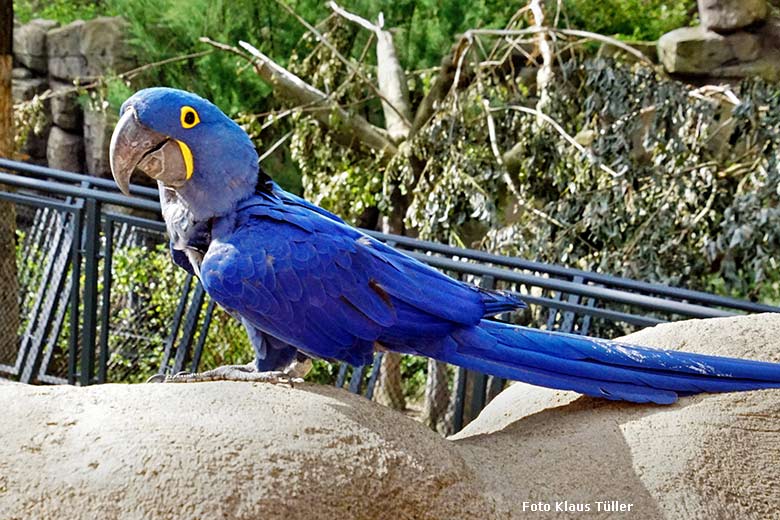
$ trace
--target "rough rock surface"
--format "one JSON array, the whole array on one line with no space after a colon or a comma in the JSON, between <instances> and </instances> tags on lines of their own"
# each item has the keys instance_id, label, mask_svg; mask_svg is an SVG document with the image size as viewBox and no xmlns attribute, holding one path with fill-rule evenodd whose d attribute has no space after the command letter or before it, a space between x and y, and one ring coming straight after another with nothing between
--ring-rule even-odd
<instances>
[{"instance_id":1,"label":"rough rock surface","mask_svg":"<svg viewBox=\"0 0 780 520\"><path fill-rule=\"evenodd\" d=\"M43 78L29 78L27 79L12 79L12 97L16 103L32 99L35 95L40 94L46 90L47 84L46 80Z\"/></svg>"},{"instance_id":2,"label":"rough rock surface","mask_svg":"<svg viewBox=\"0 0 780 520\"><path fill-rule=\"evenodd\" d=\"M81 32L80 53L84 56L86 63L86 76L97 76L110 71L120 73L129 69L132 63L130 56L131 51L125 40L128 24L122 17L100 17L87 21L84 25Z\"/></svg>"},{"instance_id":3,"label":"rough rock surface","mask_svg":"<svg viewBox=\"0 0 780 520\"><path fill-rule=\"evenodd\" d=\"M615 500L635 505L625 518L711 520L717 518L763 519L780 518L780 389L687 397L668 407L615 403L583 397L571 392L556 391L517 383L503 392L456 437L466 460L486 480L486 489L494 490L499 504L508 504L515 516L528 515L522 512L522 501L553 501L588 502ZM780 362L780 314L768 314L736 318L687 321L650 328L622 339L634 344ZM571 518L564 513L551 512L542 518ZM620 515L602 513L594 518L616 518ZM502 482L519 483L509 488ZM493 471L498 464L504 471Z\"/></svg>"},{"instance_id":4,"label":"rough rock surface","mask_svg":"<svg viewBox=\"0 0 780 520\"><path fill-rule=\"evenodd\" d=\"M44 74L47 72L47 46L46 39L47 31L57 26L57 22L49 20L36 19L14 30L13 39L14 57L25 66L37 72Z\"/></svg>"},{"instance_id":5,"label":"rough rock surface","mask_svg":"<svg viewBox=\"0 0 780 520\"><path fill-rule=\"evenodd\" d=\"M85 21L77 20L67 25L50 30L47 34L48 52L48 68L51 76L65 80L71 80L86 76L86 60L80 51L81 34Z\"/></svg>"},{"instance_id":6,"label":"rough rock surface","mask_svg":"<svg viewBox=\"0 0 780 520\"><path fill-rule=\"evenodd\" d=\"M54 125L50 132L47 147L47 160L49 167L77 173L81 173L83 165L83 141L79 135L69 133Z\"/></svg>"},{"instance_id":7,"label":"rough rock surface","mask_svg":"<svg viewBox=\"0 0 780 520\"><path fill-rule=\"evenodd\" d=\"M698 5L701 24L711 30L722 32L731 32L751 25L764 20L768 14L768 6L766 0L698 0Z\"/></svg>"},{"instance_id":8,"label":"rough rock surface","mask_svg":"<svg viewBox=\"0 0 780 520\"><path fill-rule=\"evenodd\" d=\"M495 518L495 509L480 494L478 484L454 446L411 419L334 387L300 386L294 388L228 382L190 385L109 385L88 388L0 385L0 408L6 411L0 426L0 509L10 518L53 518L64 510L79 518L149 518L160 519L219 518L244 519L309 519Z\"/></svg>"},{"instance_id":9,"label":"rough rock surface","mask_svg":"<svg viewBox=\"0 0 780 520\"><path fill-rule=\"evenodd\" d=\"M66 80L74 80L97 76L110 71L123 72L131 66L130 49L125 40L126 21L119 17L99 17L86 22L79 20L48 32L48 67L52 76Z\"/></svg>"},{"instance_id":10,"label":"rough rock surface","mask_svg":"<svg viewBox=\"0 0 780 520\"><path fill-rule=\"evenodd\" d=\"M701 26L675 29L663 35L658 42L659 59L669 73L708 75L714 69L733 62L754 60L759 57L761 50L761 42L759 36L745 32L723 35L708 30Z\"/></svg>"},{"instance_id":11,"label":"rough rock surface","mask_svg":"<svg viewBox=\"0 0 780 520\"><path fill-rule=\"evenodd\" d=\"M0 439L0 509L9 519L59 517L64 510L84 518L340 518L573 518L573 514L555 511L557 500L592 506L588 518L697 519L731 518L754 519L777 518L780 514L780 390L690 397L668 407L607 402L516 383L500 395L457 437L447 441L402 415L335 388L304 385L291 388L241 383L204 383L185 385L106 385L98 387L37 387L0 383ZM700 320L655 327L627 338L635 342L663 347L780 361L779 314L729 319ZM608 499L631 505L631 513L597 513L596 502ZM551 513L523 513L523 501L551 503Z\"/></svg>"},{"instance_id":12,"label":"rough rock surface","mask_svg":"<svg viewBox=\"0 0 780 520\"><path fill-rule=\"evenodd\" d=\"M81 108L78 102L78 98L77 94L73 89L73 84L54 80L50 81L50 87L55 95L50 98L52 120L54 124L66 130L79 130L81 125Z\"/></svg>"},{"instance_id":13,"label":"rough rock surface","mask_svg":"<svg viewBox=\"0 0 780 520\"><path fill-rule=\"evenodd\" d=\"M118 118L112 113L87 108L84 112L84 122L83 127L86 170L91 175L101 177L111 177L109 158L109 145L112 133Z\"/></svg>"}]
</instances>

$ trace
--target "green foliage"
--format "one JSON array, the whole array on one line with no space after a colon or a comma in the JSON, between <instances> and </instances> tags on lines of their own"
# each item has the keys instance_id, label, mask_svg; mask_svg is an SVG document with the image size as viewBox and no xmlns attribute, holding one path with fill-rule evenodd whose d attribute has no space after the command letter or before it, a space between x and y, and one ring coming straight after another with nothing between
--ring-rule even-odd
<instances>
[{"instance_id":1,"label":"green foliage","mask_svg":"<svg viewBox=\"0 0 780 520\"><path fill-rule=\"evenodd\" d=\"M608 35L615 35L619 37L632 40L653 41L658 39L662 34L675 29L693 24L696 20L696 3L692 0L613 0L594 1L590 0L564 0L563 4L566 16L572 27ZM549 12L554 11L554 1L548 7Z\"/></svg>"},{"instance_id":2,"label":"green foliage","mask_svg":"<svg viewBox=\"0 0 780 520\"><path fill-rule=\"evenodd\" d=\"M40 18L56 20L62 24L66 24L79 19L91 19L97 16L112 16L115 12L103 2L93 0L14 0L14 14L23 24L34 18Z\"/></svg>"},{"instance_id":3,"label":"green foliage","mask_svg":"<svg viewBox=\"0 0 780 520\"><path fill-rule=\"evenodd\" d=\"M413 356L401 356L401 373L403 393L406 400L412 402L417 402L422 398L424 393L427 378L428 358Z\"/></svg>"},{"instance_id":4,"label":"green foliage","mask_svg":"<svg viewBox=\"0 0 780 520\"><path fill-rule=\"evenodd\" d=\"M507 109L494 112L500 150L519 146L521 162L512 176L521 194L520 201L507 193L506 184L485 143L488 139L484 115L480 118L474 86L460 96L461 110L444 109L414 142L415 152L430 164L413 189L408 223L425 237L479 246L493 251L639 279L699 289L714 289L737 296L776 301L779 273L775 253L780 245L779 181L780 89L757 80L744 83L735 93L743 101L736 108L716 97L694 97L687 85L657 76L649 70L600 61L567 64L550 91L552 101L545 110L571 135L587 136L592 155L618 173L615 178L571 146L550 125L538 125L534 116ZM529 104L523 95L496 84L483 88L493 107Z\"/></svg>"}]
</instances>

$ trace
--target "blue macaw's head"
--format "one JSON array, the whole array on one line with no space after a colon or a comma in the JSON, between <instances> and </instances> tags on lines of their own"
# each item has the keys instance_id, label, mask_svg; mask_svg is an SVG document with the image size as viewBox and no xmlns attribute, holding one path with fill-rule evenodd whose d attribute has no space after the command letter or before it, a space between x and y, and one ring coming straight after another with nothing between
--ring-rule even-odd
<instances>
[{"instance_id":1,"label":"blue macaw's head","mask_svg":"<svg viewBox=\"0 0 780 520\"><path fill-rule=\"evenodd\" d=\"M110 148L110 164L115 181L124 194L129 194L129 182L134 171L138 170L155 179L165 187L174 190L196 219L201 220L228 213L235 207L236 203L253 193L258 179L258 156L252 142L243 130L212 103L192 93L168 88L149 88L137 92L122 105L120 113L121 117L112 136Z\"/></svg>"}]
</instances>

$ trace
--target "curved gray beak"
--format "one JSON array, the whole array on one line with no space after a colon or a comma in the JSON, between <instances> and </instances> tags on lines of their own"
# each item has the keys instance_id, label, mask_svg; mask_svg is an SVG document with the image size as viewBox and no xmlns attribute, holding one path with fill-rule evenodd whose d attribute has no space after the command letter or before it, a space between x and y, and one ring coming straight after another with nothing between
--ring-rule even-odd
<instances>
[{"instance_id":1,"label":"curved gray beak","mask_svg":"<svg viewBox=\"0 0 780 520\"><path fill-rule=\"evenodd\" d=\"M120 190L126 195L130 195L129 184L134 171L138 169L150 177L174 188L181 186L188 178L187 169L180 145L176 140L150 129L139 122L135 111L132 106L127 108L116 126L112 135L110 145L110 164L113 177Z\"/></svg>"}]
</instances>

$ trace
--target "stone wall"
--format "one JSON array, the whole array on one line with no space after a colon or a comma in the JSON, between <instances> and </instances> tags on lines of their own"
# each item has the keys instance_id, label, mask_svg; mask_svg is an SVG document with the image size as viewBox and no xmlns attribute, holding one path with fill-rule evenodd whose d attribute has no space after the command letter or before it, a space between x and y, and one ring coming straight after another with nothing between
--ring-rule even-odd
<instances>
[{"instance_id":1,"label":"stone wall","mask_svg":"<svg viewBox=\"0 0 780 520\"><path fill-rule=\"evenodd\" d=\"M29 161L65 170L88 173L97 176L111 176L108 161L108 146L114 122L114 115L81 106L73 87L94 81L97 77L111 72L120 73L132 67L130 50L125 37L126 22L121 17L101 17L88 21L79 20L64 26L50 20L37 19L23 25L15 24L14 43L13 97L16 103L29 100L50 89L51 93L45 101L47 124L41 134L30 134L22 151Z\"/></svg>"},{"instance_id":2,"label":"stone wall","mask_svg":"<svg viewBox=\"0 0 780 520\"><path fill-rule=\"evenodd\" d=\"M759 76L770 81L780 81L780 17L774 14L765 0L698 0L700 26L677 29L662 36L658 43L659 58L668 72L679 75L718 79L739 79L747 77Z\"/></svg>"}]
</instances>

